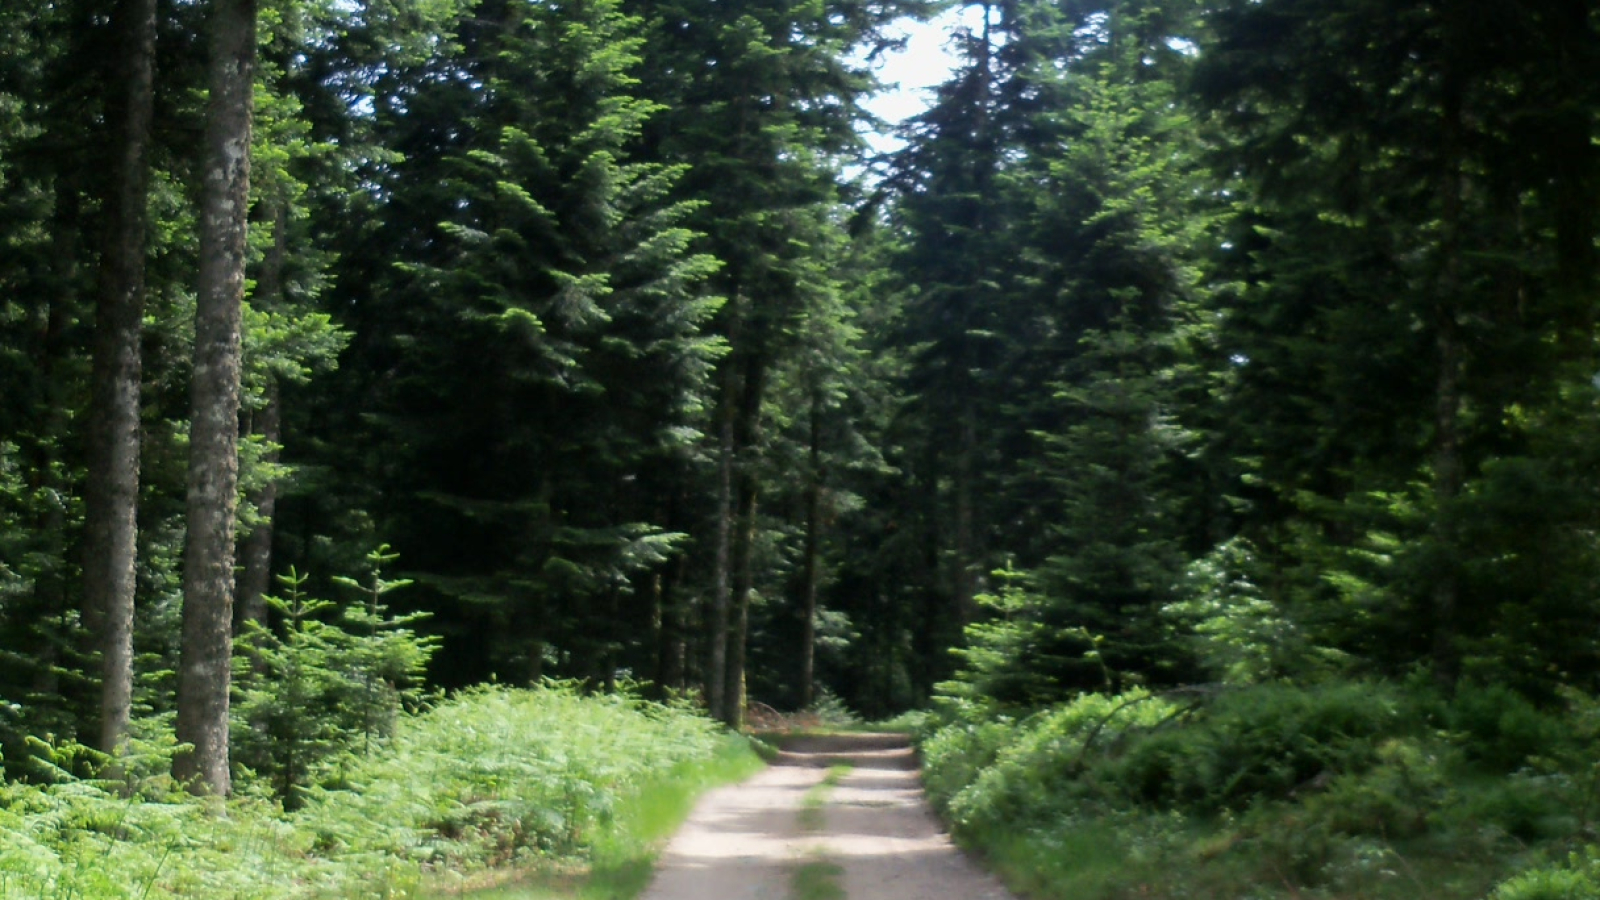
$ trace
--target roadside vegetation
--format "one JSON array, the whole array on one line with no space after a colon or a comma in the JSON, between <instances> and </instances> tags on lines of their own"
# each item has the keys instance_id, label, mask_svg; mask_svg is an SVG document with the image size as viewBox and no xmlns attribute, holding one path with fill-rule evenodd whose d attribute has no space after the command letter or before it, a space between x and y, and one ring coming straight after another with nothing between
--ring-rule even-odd
<instances>
[{"instance_id":1,"label":"roadside vegetation","mask_svg":"<svg viewBox=\"0 0 1600 900\"><path fill-rule=\"evenodd\" d=\"M0 898L119 900L168 897L289 898L409 898L453 896L515 879L559 881L576 895L590 879L644 886L655 842L675 828L699 791L713 782L741 777L761 765L745 741L691 711L613 695L590 696L564 685L527 690L487 687L461 693L419 714L401 716L392 734L366 754L349 753L322 761L297 810L285 813L268 780L243 780L234 800L198 799L180 790L167 773L170 747L148 745L120 762L118 779L72 777L70 768L85 764L82 751L71 747L40 754L35 784L11 783L0 789Z\"/></svg>"},{"instance_id":2,"label":"roadside vegetation","mask_svg":"<svg viewBox=\"0 0 1600 900\"><path fill-rule=\"evenodd\" d=\"M1127 898L1428 898L1432 900L1586 900L1600 896L1600 859L1592 847L1599 798L1593 748L1600 733L1600 703L1573 692L1544 709L1507 688L1465 682L1447 699L1422 682L1335 681L1307 686L1267 684L1197 688L1164 692L1091 693L1023 716L952 700L925 724L921 742L929 794L963 843L983 854L1016 890L1029 897L1104 900Z\"/></svg>"}]
</instances>

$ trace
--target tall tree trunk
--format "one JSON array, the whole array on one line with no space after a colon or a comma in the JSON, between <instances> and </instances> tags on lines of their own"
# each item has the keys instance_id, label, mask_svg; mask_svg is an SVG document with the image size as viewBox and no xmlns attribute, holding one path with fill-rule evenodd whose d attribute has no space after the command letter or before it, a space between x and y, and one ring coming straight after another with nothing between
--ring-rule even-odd
<instances>
[{"instance_id":1,"label":"tall tree trunk","mask_svg":"<svg viewBox=\"0 0 1600 900\"><path fill-rule=\"evenodd\" d=\"M733 540L731 567L735 582L732 598L732 617L722 721L734 728L742 727L746 701L745 690L749 611L751 595L754 588L754 550L760 486L753 457L759 440L761 406L766 378L766 361L763 355L750 355L746 361L734 438L736 455L740 457L737 478L737 508L734 518L738 531Z\"/></svg>"},{"instance_id":2,"label":"tall tree trunk","mask_svg":"<svg viewBox=\"0 0 1600 900\"><path fill-rule=\"evenodd\" d=\"M200 217L200 250L193 380L177 721L177 739L193 748L174 757L174 776L196 793L228 794L231 789L228 736L231 669L234 536L237 501L237 455L242 305L244 286L256 14L256 0L215 0L212 11L204 175Z\"/></svg>"},{"instance_id":3,"label":"tall tree trunk","mask_svg":"<svg viewBox=\"0 0 1600 900\"><path fill-rule=\"evenodd\" d=\"M725 713L729 612L732 589L731 565L732 559L731 547L734 525L735 418L739 368L737 359L731 356L723 361L718 430L718 479L713 582L709 614L705 676L706 704L712 715L726 722Z\"/></svg>"},{"instance_id":4,"label":"tall tree trunk","mask_svg":"<svg viewBox=\"0 0 1600 900\"><path fill-rule=\"evenodd\" d=\"M237 634L247 622L267 623L267 606L265 598L271 587L271 569L278 482L272 478L248 498L257 513L256 521L239 545L239 569L236 584L234 627ZM261 266L254 295L260 303L284 303L283 274L287 258L287 204L280 197L272 206L272 244ZM268 466L275 464L280 459L281 423L281 396L276 382L269 374L265 405L250 417L250 429L265 441L268 447L263 458Z\"/></svg>"},{"instance_id":5,"label":"tall tree trunk","mask_svg":"<svg viewBox=\"0 0 1600 900\"><path fill-rule=\"evenodd\" d=\"M955 494L954 571L954 588L952 602L952 614L958 632L974 618L976 588L975 507L975 488L977 445L976 415L972 398L967 398L963 404L960 414L954 490Z\"/></svg>"},{"instance_id":6,"label":"tall tree trunk","mask_svg":"<svg viewBox=\"0 0 1600 900\"><path fill-rule=\"evenodd\" d=\"M250 497L259 519L239 543L239 568L236 586L235 613L235 633L239 632L248 621L267 625L267 608L266 597L271 585L271 570L278 483L271 479ZM276 447L281 438L281 399L276 383L268 385L267 404L251 418L255 432L272 447L264 456L264 461L270 465L277 461L280 454Z\"/></svg>"},{"instance_id":7,"label":"tall tree trunk","mask_svg":"<svg viewBox=\"0 0 1600 900\"><path fill-rule=\"evenodd\" d=\"M145 299L145 251L147 224L148 151L153 113L156 0L122 0L115 9L113 26L122 39L120 101L115 103L118 143L113 183L106 202L107 223L100 263L88 433L83 586L84 619L100 652L99 749L110 754L125 740L131 718L138 491L140 466L141 331Z\"/></svg>"},{"instance_id":8,"label":"tall tree trunk","mask_svg":"<svg viewBox=\"0 0 1600 900\"><path fill-rule=\"evenodd\" d=\"M69 328L76 319L79 300L79 237L83 230L80 188L64 179L56 184L56 208L51 224L58 290L45 299L37 323L38 338L33 360L43 400L30 447L31 469L28 480L31 495L45 502L35 504L33 551L43 562L35 573L31 609L11 611L36 624L32 635L41 642L28 653L34 664L32 687L38 700L66 711L80 698L63 696L62 672L69 647L78 639L72 632L67 568L68 520L66 504L58 501L70 493L63 481L59 460L65 436L69 429L66 377L60 364L70 358Z\"/></svg>"},{"instance_id":9,"label":"tall tree trunk","mask_svg":"<svg viewBox=\"0 0 1600 900\"><path fill-rule=\"evenodd\" d=\"M805 501L805 542L801 596L800 702L801 708L810 708L814 699L816 623L820 576L821 518L824 474L822 467L821 438L821 392L813 390L809 415L809 467Z\"/></svg>"},{"instance_id":10,"label":"tall tree trunk","mask_svg":"<svg viewBox=\"0 0 1600 900\"><path fill-rule=\"evenodd\" d=\"M725 707L720 719L734 729L742 728L746 703L746 671L750 601L753 590L753 549L758 508L759 486L752 475L745 474L740 477L738 508L736 519L738 532L733 543L735 583L729 638L726 684Z\"/></svg>"},{"instance_id":11,"label":"tall tree trunk","mask_svg":"<svg viewBox=\"0 0 1600 900\"><path fill-rule=\"evenodd\" d=\"M957 363L963 373L962 395L958 402L955 470L953 487L955 508L952 613L958 640L965 626L975 618L979 552L977 535L976 486L978 455L977 396L981 384L971 373L983 368L982 357L970 334L964 336ZM978 102L973 128L975 133L973 182L978 199L972 223L973 232L980 236L988 234L991 204L985 199L994 196L994 184L1000 158L991 112L995 102L995 42L1009 10L1004 4L984 2L978 64L979 77ZM986 301L991 275L989 253L979 253L966 313Z\"/></svg>"},{"instance_id":12,"label":"tall tree trunk","mask_svg":"<svg viewBox=\"0 0 1600 900\"><path fill-rule=\"evenodd\" d=\"M658 575L656 582L662 614L662 625L658 644L657 681L662 691L681 690L686 686L687 676L686 660L687 656L686 615L679 587L686 576L688 554L680 554L673 571Z\"/></svg>"},{"instance_id":13,"label":"tall tree trunk","mask_svg":"<svg viewBox=\"0 0 1600 900\"><path fill-rule=\"evenodd\" d=\"M1443 690L1453 691L1461 673L1458 640L1460 580L1459 573L1459 538L1455 506L1464 478L1459 432L1463 354L1457 318L1460 308L1463 219L1462 140L1464 90L1458 73L1447 73L1444 97L1441 172L1440 176L1441 224L1439 271L1435 304L1437 362L1433 453L1435 510L1434 537L1443 561L1435 573L1432 595L1433 629L1432 661L1435 680Z\"/></svg>"}]
</instances>

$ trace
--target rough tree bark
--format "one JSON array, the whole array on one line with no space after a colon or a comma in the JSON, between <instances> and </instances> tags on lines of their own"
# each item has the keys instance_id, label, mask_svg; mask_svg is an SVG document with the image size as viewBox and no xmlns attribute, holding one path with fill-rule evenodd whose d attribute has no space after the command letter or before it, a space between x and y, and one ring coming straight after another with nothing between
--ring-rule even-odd
<instances>
[{"instance_id":1,"label":"rough tree bark","mask_svg":"<svg viewBox=\"0 0 1600 900\"><path fill-rule=\"evenodd\" d=\"M183 588L184 595L178 688L177 739L193 747L174 758L174 776L196 793L228 794L231 789L228 736L231 669L234 541L238 470L237 457L242 305L244 286L256 14L256 0L215 0L211 13L209 80L196 319Z\"/></svg>"},{"instance_id":2,"label":"rough tree bark","mask_svg":"<svg viewBox=\"0 0 1600 900\"><path fill-rule=\"evenodd\" d=\"M114 752L127 735L131 716L138 492L140 469L140 345L145 298L145 249L147 228L148 152L153 112L157 13L155 0L121 0L111 23L123 42L118 69L121 96L113 101L117 142L112 184L105 201L106 226L99 269L88 432L83 585L84 619L100 652L100 750Z\"/></svg>"}]
</instances>

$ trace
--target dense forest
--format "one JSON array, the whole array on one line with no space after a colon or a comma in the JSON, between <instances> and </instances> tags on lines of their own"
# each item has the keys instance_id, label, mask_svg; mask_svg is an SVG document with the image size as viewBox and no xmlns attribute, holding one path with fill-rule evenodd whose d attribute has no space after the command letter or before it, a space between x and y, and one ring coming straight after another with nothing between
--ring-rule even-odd
<instances>
[{"instance_id":1,"label":"dense forest","mask_svg":"<svg viewBox=\"0 0 1600 900\"><path fill-rule=\"evenodd\" d=\"M868 101L899 24L959 5L935 0L0 0L0 733L8 777L25 779L44 748L177 740L174 770L198 790L228 794L238 765L271 777L290 806L314 756L384 734L387 718L439 690L556 680L693 701L735 727L754 703L785 710L840 704L872 717L938 703L976 728L1095 694L1167 698L1286 686L1471 701L1571 725L1600 692L1600 11L1578 0L987 0L950 39L956 65L889 151L874 151Z\"/></svg>"}]
</instances>

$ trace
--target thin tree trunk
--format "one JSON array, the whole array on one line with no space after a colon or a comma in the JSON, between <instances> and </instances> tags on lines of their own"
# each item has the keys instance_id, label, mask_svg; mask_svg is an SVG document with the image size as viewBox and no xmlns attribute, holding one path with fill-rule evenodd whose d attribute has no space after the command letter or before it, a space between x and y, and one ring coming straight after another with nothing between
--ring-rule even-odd
<instances>
[{"instance_id":1,"label":"thin tree trunk","mask_svg":"<svg viewBox=\"0 0 1600 900\"><path fill-rule=\"evenodd\" d=\"M960 415L955 480L954 589L952 601L952 612L958 631L974 619L976 587L975 510L975 488L977 443L975 410L970 398L963 403Z\"/></svg>"},{"instance_id":2,"label":"thin tree trunk","mask_svg":"<svg viewBox=\"0 0 1600 900\"><path fill-rule=\"evenodd\" d=\"M248 621L267 625L267 606L265 598L271 587L271 569L278 482L272 478L248 498L257 515L256 522L239 544L239 569L236 586L234 626L237 635ZM287 259L287 204L280 198L274 203L272 211L272 245L261 265L254 296L261 302L281 303L285 300L283 274ZM265 405L250 418L250 428L268 444L263 460L269 467L279 461L281 436L281 395L275 380L268 376Z\"/></svg>"},{"instance_id":3,"label":"thin tree trunk","mask_svg":"<svg viewBox=\"0 0 1600 900\"><path fill-rule=\"evenodd\" d=\"M735 404L738 393L738 362L731 357L723 361L718 433L718 480L713 582L708 625L705 683L707 708L712 715L726 722L725 711L729 612L732 580L730 572L734 509Z\"/></svg>"},{"instance_id":4,"label":"thin tree trunk","mask_svg":"<svg viewBox=\"0 0 1600 900\"><path fill-rule=\"evenodd\" d=\"M1435 395L1435 428L1433 452L1435 518L1433 534L1443 561L1433 576L1433 674L1438 685L1448 692L1453 691L1461 673L1458 641L1460 584L1458 551L1459 541L1455 506L1464 478L1459 431L1463 356L1457 319L1462 287L1461 264L1464 209L1461 163L1461 142L1463 93L1459 77L1451 74L1445 89L1443 151L1440 192L1442 226L1435 316L1437 364Z\"/></svg>"},{"instance_id":5,"label":"thin tree trunk","mask_svg":"<svg viewBox=\"0 0 1600 900\"><path fill-rule=\"evenodd\" d=\"M975 617L978 555L976 520L976 478L978 446L976 398L980 384L968 374L958 410L956 460L953 489L955 509L952 614L958 636ZM999 24L1003 26L1007 9L1002 5L985 1L979 49L979 103L974 124L976 164L973 175L978 198L991 197L999 156L990 113L994 98L994 45ZM988 253L979 253L970 304L980 304L990 279ZM970 335L963 344L961 368L969 373L980 368L981 362ZM972 228L977 235L988 234L989 202L979 199Z\"/></svg>"},{"instance_id":6,"label":"thin tree trunk","mask_svg":"<svg viewBox=\"0 0 1600 900\"><path fill-rule=\"evenodd\" d=\"M231 790L228 735L231 669L234 538L238 468L237 456L242 304L244 285L256 13L255 0L216 0L212 12L204 177L200 221L200 241L183 588L184 595L178 685L177 739L193 748L174 757L174 776L194 792L227 795Z\"/></svg>"},{"instance_id":7,"label":"thin tree trunk","mask_svg":"<svg viewBox=\"0 0 1600 900\"><path fill-rule=\"evenodd\" d=\"M659 649L658 678L663 690L682 690L687 684L687 629L686 612L680 588L684 581L688 558L686 554L679 556L675 571L661 577L661 591L663 614L663 627Z\"/></svg>"},{"instance_id":8,"label":"thin tree trunk","mask_svg":"<svg viewBox=\"0 0 1600 900\"><path fill-rule=\"evenodd\" d=\"M239 569L236 587L235 618L235 633L239 633L248 621L267 625L267 608L266 597L271 585L271 570L278 483L271 479L252 495L251 500L259 519L239 543ZM276 447L281 439L281 397L274 383L268 386L267 404L252 418L256 432L272 447L263 457L269 466L277 461L280 454Z\"/></svg>"},{"instance_id":9,"label":"thin tree trunk","mask_svg":"<svg viewBox=\"0 0 1600 900\"><path fill-rule=\"evenodd\" d=\"M733 599L733 610L728 651L728 672L726 678L725 708L721 720L732 728L742 729L746 704L746 670L750 599L753 591L753 551L758 505L758 487L753 476L742 476L739 493L738 532L733 545L736 582Z\"/></svg>"},{"instance_id":10,"label":"thin tree trunk","mask_svg":"<svg viewBox=\"0 0 1600 900\"><path fill-rule=\"evenodd\" d=\"M69 326L76 320L79 303L80 251L79 238L83 230L79 185L62 179L56 184L56 207L51 224L58 290L43 301L34 358L37 380L44 397L43 412L31 436L31 466L28 481L33 497L60 498L70 494L59 465L61 450L70 427L67 384L69 376L61 371L60 364L70 358ZM32 686L38 698L53 698L57 709L65 710L77 705L81 698L65 696L62 672L70 657L69 651L82 637L73 633L72 601L67 583L68 527L67 506L59 501L35 504L33 551L44 561L35 574L31 609L8 611L21 620L33 623L32 636L41 642L28 653L34 664Z\"/></svg>"},{"instance_id":11,"label":"thin tree trunk","mask_svg":"<svg viewBox=\"0 0 1600 900\"><path fill-rule=\"evenodd\" d=\"M140 467L140 345L145 297L145 250L147 226L148 150L153 113L156 0L123 0L116 8L113 26L124 42L121 64L122 95L118 112L118 146L113 183L106 205L107 226L100 264L88 434L83 584L85 621L101 654L100 723L99 748L113 753L127 736L131 715L138 492Z\"/></svg>"},{"instance_id":12,"label":"thin tree trunk","mask_svg":"<svg viewBox=\"0 0 1600 900\"><path fill-rule=\"evenodd\" d=\"M733 609L728 651L728 673L725 680L725 707L722 721L736 729L742 727L746 702L745 685L750 598L754 587L754 548L760 486L752 458L759 440L760 418L766 371L765 357L749 356L744 374L734 438L737 455L741 456L737 481L737 509L734 518L738 531L732 544L731 569L736 580L732 598Z\"/></svg>"},{"instance_id":13,"label":"thin tree trunk","mask_svg":"<svg viewBox=\"0 0 1600 900\"><path fill-rule=\"evenodd\" d=\"M652 607L654 614L653 650L655 655L653 676L659 696L663 699L683 686L685 617L677 587L687 561L687 554L678 554L669 568L658 570L651 578ZM655 520L669 525L678 520L676 496L665 498L655 514Z\"/></svg>"},{"instance_id":14,"label":"thin tree trunk","mask_svg":"<svg viewBox=\"0 0 1600 900\"><path fill-rule=\"evenodd\" d=\"M665 679L667 614L665 602L664 579L662 572L655 572L649 578L650 617L649 624L650 629L648 646L653 653L653 676L654 690L651 695L657 699L664 699L667 689L667 684Z\"/></svg>"},{"instance_id":15,"label":"thin tree trunk","mask_svg":"<svg viewBox=\"0 0 1600 900\"><path fill-rule=\"evenodd\" d=\"M809 426L809 477L806 493L806 525L801 606L800 706L808 709L814 701L816 621L820 576L821 519L823 478L821 444L821 393L815 390L811 399Z\"/></svg>"}]
</instances>

